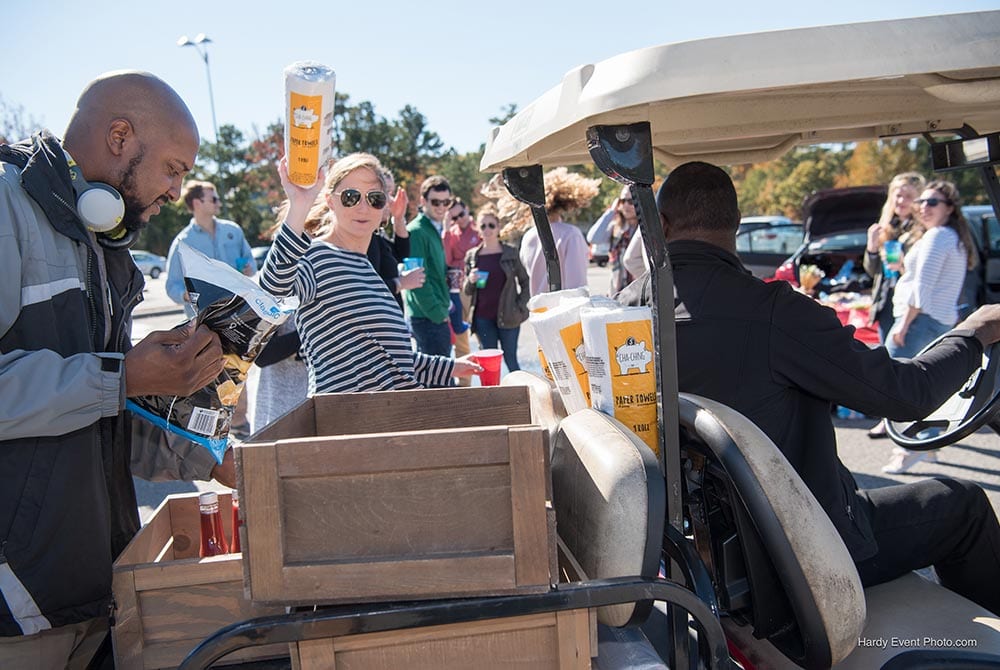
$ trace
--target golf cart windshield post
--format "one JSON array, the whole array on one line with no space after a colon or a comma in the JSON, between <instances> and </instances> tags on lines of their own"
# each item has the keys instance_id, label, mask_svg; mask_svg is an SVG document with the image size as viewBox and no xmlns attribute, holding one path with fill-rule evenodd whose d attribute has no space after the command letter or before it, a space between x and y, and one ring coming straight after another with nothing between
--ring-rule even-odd
<instances>
[{"instance_id":1,"label":"golf cart windshield post","mask_svg":"<svg viewBox=\"0 0 1000 670\"><path fill-rule=\"evenodd\" d=\"M683 534L683 512L681 494L681 470L679 436L678 384L674 306L674 290L671 266L652 188L655 177L652 154L652 139L650 123L644 122L628 125L590 126L586 132L587 146L594 163L607 175L621 184L628 185L634 202L645 249L650 259L650 280L652 291L652 325L656 387L660 466L666 481L666 525ZM670 667L688 667L688 647L687 618L677 607L669 606L670 622L669 637L673 656ZM681 566L671 563L668 567L668 577L676 578L685 574Z\"/></svg>"},{"instance_id":2,"label":"golf cart windshield post","mask_svg":"<svg viewBox=\"0 0 1000 670\"><path fill-rule=\"evenodd\" d=\"M502 176L505 186L514 198L529 205L546 263L548 283L548 291L557 291L562 288L560 266L554 239L545 207L544 180L541 165L534 165L525 167L508 168L502 169Z\"/></svg>"}]
</instances>

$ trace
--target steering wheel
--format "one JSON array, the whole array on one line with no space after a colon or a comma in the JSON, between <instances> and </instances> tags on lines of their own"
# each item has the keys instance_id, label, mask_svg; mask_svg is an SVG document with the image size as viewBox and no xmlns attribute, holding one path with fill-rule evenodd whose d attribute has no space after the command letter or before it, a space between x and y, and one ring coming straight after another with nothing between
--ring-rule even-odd
<instances>
[{"instance_id":1,"label":"steering wheel","mask_svg":"<svg viewBox=\"0 0 1000 670\"><path fill-rule=\"evenodd\" d=\"M983 426L994 421L1000 411L1000 341L986 348L980 368L974 372L962 387L939 407L924 418L916 421L888 421L887 433L896 444L911 450L922 451L935 449L952 444L973 433ZM935 346L946 335L942 335L924 348L921 353L925 352Z\"/></svg>"}]
</instances>

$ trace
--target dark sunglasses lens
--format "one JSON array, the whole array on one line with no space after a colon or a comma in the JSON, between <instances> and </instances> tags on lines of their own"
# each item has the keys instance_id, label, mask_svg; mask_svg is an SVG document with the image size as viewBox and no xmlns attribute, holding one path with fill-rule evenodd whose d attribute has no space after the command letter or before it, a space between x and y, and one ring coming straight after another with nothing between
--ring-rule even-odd
<instances>
[{"instance_id":1,"label":"dark sunglasses lens","mask_svg":"<svg viewBox=\"0 0 1000 670\"><path fill-rule=\"evenodd\" d=\"M622 199L620 202L624 204L632 204L633 202L634 201L630 198L626 199Z\"/></svg>"},{"instance_id":2,"label":"dark sunglasses lens","mask_svg":"<svg viewBox=\"0 0 1000 670\"><path fill-rule=\"evenodd\" d=\"M361 192L356 189L345 189L340 195L342 205L349 208L356 206L360 202L361 196Z\"/></svg>"},{"instance_id":3,"label":"dark sunglasses lens","mask_svg":"<svg viewBox=\"0 0 1000 670\"><path fill-rule=\"evenodd\" d=\"M431 198L430 202L432 206L437 207L451 206L452 202L450 199L442 200Z\"/></svg>"},{"instance_id":4,"label":"dark sunglasses lens","mask_svg":"<svg viewBox=\"0 0 1000 670\"><path fill-rule=\"evenodd\" d=\"M375 209L383 209L387 203L387 197L385 193L381 191L371 191L367 193L366 198L370 206Z\"/></svg>"}]
</instances>

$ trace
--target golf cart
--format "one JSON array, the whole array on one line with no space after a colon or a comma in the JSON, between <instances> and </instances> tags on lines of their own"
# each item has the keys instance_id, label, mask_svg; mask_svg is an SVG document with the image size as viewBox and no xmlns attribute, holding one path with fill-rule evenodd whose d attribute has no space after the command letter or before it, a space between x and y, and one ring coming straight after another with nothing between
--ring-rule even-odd
<instances>
[{"instance_id":1,"label":"golf cart","mask_svg":"<svg viewBox=\"0 0 1000 670\"><path fill-rule=\"evenodd\" d=\"M746 667L869 668L997 667L1000 663L1000 617L915 574L864 590L847 549L818 503L773 443L747 419L718 402L678 392L671 267L652 192L654 157L670 168L692 159L727 165L769 160L799 145L918 136L934 142L943 168L979 170L995 210L1000 210L1000 188L992 165L1000 161L1000 11L995 11L727 37L642 49L570 71L561 82L491 133L481 165L483 172L501 172L510 193L530 206L546 256L550 290L560 289L559 264L544 208L543 166L572 165L592 160L608 175L631 189L652 269L660 443L659 460L621 424L590 409L566 415L547 382L523 373L510 374L503 383L528 385L538 421L551 432L552 485L557 527L567 560L585 577L545 593L390 606L339 607L250 620L219 631L194 650L181 667L199 669L239 647L594 606L602 628L597 667ZM1000 349L994 345L946 418L952 440L979 428L998 412ZM497 664L496 659L468 658L467 666ZM957 135L968 143L937 142Z\"/></svg>"}]
</instances>

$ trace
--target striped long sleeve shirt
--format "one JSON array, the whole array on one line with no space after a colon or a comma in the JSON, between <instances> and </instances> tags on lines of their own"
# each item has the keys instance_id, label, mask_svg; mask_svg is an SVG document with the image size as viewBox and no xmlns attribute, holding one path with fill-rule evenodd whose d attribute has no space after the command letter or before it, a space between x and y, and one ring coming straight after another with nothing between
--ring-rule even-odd
<instances>
[{"instance_id":1,"label":"striped long sleeve shirt","mask_svg":"<svg viewBox=\"0 0 1000 670\"><path fill-rule=\"evenodd\" d=\"M904 256L904 271L895 288L893 310L894 317L899 318L905 315L908 307L913 306L945 326L954 326L958 319L957 304L966 275L967 259L965 248L956 232L947 225L929 229Z\"/></svg>"},{"instance_id":2,"label":"striped long sleeve shirt","mask_svg":"<svg viewBox=\"0 0 1000 670\"><path fill-rule=\"evenodd\" d=\"M260 280L260 286L278 296L295 295L301 300L296 315L296 326L300 335L309 370L309 394L412 389L430 385L447 385L455 364L453 359L413 352L409 332L398 305L364 254L351 252L322 241L312 241L305 233L301 237L282 225L264 265Z\"/></svg>"}]
</instances>

